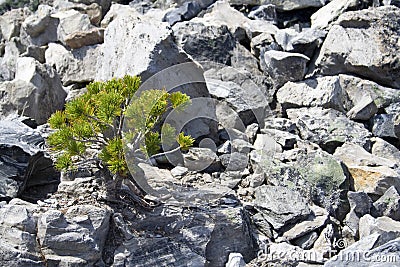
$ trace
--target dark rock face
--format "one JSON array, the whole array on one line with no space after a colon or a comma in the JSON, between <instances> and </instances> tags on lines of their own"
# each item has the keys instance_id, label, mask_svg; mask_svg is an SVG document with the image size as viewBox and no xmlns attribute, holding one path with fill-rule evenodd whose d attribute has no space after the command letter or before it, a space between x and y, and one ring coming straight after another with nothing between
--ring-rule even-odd
<instances>
[{"instance_id":1,"label":"dark rock face","mask_svg":"<svg viewBox=\"0 0 400 267\"><path fill-rule=\"evenodd\" d=\"M128 241L120 246L115 253L114 262L114 266L127 266L123 264L130 263L136 266L161 266L171 264L174 266L223 266L227 262L229 253L233 252L237 252L241 253L247 262L256 256L254 254L257 247L254 238L251 234L250 229L249 218L247 212L241 208L213 209L206 211L188 211L181 213L171 210L167 206L148 214L143 220L134 222L134 228L139 231L152 232L152 229L158 229L158 235L151 238L133 237ZM161 212L168 214L167 216L159 214Z\"/></svg>"},{"instance_id":2,"label":"dark rock face","mask_svg":"<svg viewBox=\"0 0 400 267\"><path fill-rule=\"evenodd\" d=\"M4 120L0 122L0 184L0 199L7 199L14 198L21 195L26 190L33 187L49 184L56 184L59 180L59 174L53 168L52 160L46 156L42 147L44 144L44 139L30 128L22 123L17 121Z\"/></svg>"}]
</instances>

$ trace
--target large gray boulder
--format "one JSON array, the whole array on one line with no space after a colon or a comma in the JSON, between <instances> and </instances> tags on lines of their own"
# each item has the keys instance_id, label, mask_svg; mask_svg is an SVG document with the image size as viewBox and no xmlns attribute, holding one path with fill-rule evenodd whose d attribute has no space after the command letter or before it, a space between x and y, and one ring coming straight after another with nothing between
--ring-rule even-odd
<instances>
[{"instance_id":1,"label":"large gray boulder","mask_svg":"<svg viewBox=\"0 0 400 267\"><path fill-rule=\"evenodd\" d=\"M317 106L327 108L332 108L341 111L343 111L347 101L347 97L340 84L339 77L337 76L330 76L326 77L319 77L315 79L309 79L299 82L288 82L281 87L277 92L277 99L284 109L302 107L313 107Z\"/></svg>"},{"instance_id":2,"label":"large gray boulder","mask_svg":"<svg viewBox=\"0 0 400 267\"><path fill-rule=\"evenodd\" d=\"M59 11L51 16L59 19L57 31L58 40L67 46L74 49L82 47L82 46L98 44L103 42L104 38L104 30L99 28L95 27L91 24L89 16L87 14L83 14L78 11L74 10L69 10L65 11Z\"/></svg>"},{"instance_id":3,"label":"large gray boulder","mask_svg":"<svg viewBox=\"0 0 400 267\"><path fill-rule=\"evenodd\" d=\"M64 86L76 83L85 83L90 82L94 80L96 76L96 71L97 60L101 47L98 45L91 46L87 46L69 51L63 46L59 44L54 43L50 43L45 53L46 63L54 67L59 75L61 79Z\"/></svg>"},{"instance_id":4,"label":"large gray boulder","mask_svg":"<svg viewBox=\"0 0 400 267\"><path fill-rule=\"evenodd\" d=\"M328 29L333 25L333 22L337 20L340 15L350 10L355 10L362 7L362 6L367 1L349 0L332 0L324 6L317 10L311 17L311 25L313 28Z\"/></svg>"},{"instance_id":5,"label":"large gray boulder","mask_svg":"<svg viewBox=\"0 0 400 267\"><path fill-rule=\"evenodd\" d=\"M177 47L168 24L159 21L158 13L153 12L142 15L131 8L127 8L108 25L105 34L105 39L101 54L98 60L98 71L95 79L102 80L107 80L113 77L120 77L126 74L139 75L143 82L141 90L159 88L164 88L168 90L180 90L189 95L192 100L191 106L174 118L174 122L169 122L196 138L203 135L208 135L216 132L215 117L215 106L209 99L209 94L204 81L202 68L197 64L183 51Z\"/></svg>"},{"instance_id":6,"label":"large gray boulder","mask_svg":"<svg viewBox=\"0 0 400 267\"><path fill-rule=\"evenodd\" d=\"M35 13L26 18L22 24L21 29L21 34L22 40L25 45L31 44L39 46L45 45L51 42L55 42L58 40L57 31L59 20L58 18L52 16L54 9L47 5L40 5Z\"/></svg>"},{"instance_id":7,"label":"large gray boulder","mask_svg":"<svg viewBox=\"0 0 400 267\"><path fill-rule=\"evenodd\" d=\"M71 207L64 213L58 210L50 210L43 214L38 221L37 232L37 236L41 246L41 252L49 264L56 266L61 263L76 266L92 266L103 263L102 258L102 252L109 228L109 224L111 212L105 208L98 207L90 205L80 205Z\"/></svg>"},{"instance_id":8,"label":"large gray boulder","mask_svg":"<svg viewBox=\"0 0 400 267\"><path fill-rule=\"evenodd\" d=\"M19 8L17 9L13 9L0 16L0 30L4 39L8 41L13 37L18 37L20 33L21 25L24 20L30 13L29 9L25 8Z\"/></svg>"},{"instance_id":9,"label":"large gray boulder","mask_svg":"<svg viewBox=\"0 0 400 267\"><path fill-rule=\"evenodd\" d=\"M331 28L321 48L320 54L316 61L316 65L322 75L332 75L340 73L350 73L369 78L369 79L388 86L396 88L400 87L400 68L397 63L398 57L399 44L396 38L387 38L387 36L398 36L400 29L400 25L398 21L394 19L400 15L400 9L393 6L385 6L377 8L344 13L338 20L337 24Z\"/></svg>"},{"instance_id":10,"label":"large gray boulder","mask_svg":"<svg viewBox=\"0 0 400 267\"><path fill-rule=\"evenodd\" d=\"M262 54L261 61L261 66L264 71L269 75L270 75L276 88L280 87L289 81L299 81L303 79L306 73L307 69L307 64L310 59L306 56L299 53L292 53L280 51L271 50Z\"/></svg>"},{"instance_id":11,"label":"large gray boulder","mask_svg":"<svg viewBox=\"0 0 400 267\"><path fill-rule=\"evenodd\" d=\"M261 213L263 218L271 224L274 229L278 230L285 226L296 223L308 217L312 212L305 199L297 192L287 187L266 185L264 185L257 188L255 192L255 197L254 204L259 213Z\"/></svg>"},{"instance_id":12,"label":"large gray boulder","mask_svg":"<svg viewBox=\"0 0 400 267\"><path fill-rule=\"evenodd\" d=\"M149 234L164 233L156 238L139 237L128 234L127 241L117 248L114 255L114 266L124 266L128 265L141 266L163 266L167 265L180 266L224 266L228 259L229 254L233 252L241 253L245 261L248 262L256 257L256 247L254 238L250 232L249 216L243 208L238 207L222 208L218 207L200 211L182 212L185 208L171 207L160 207L153 211L145 214L144 219L132 221L135 230Z\"/></svg>"},{"instance_id":13,"label":"large gray boulder","mask_svg":"<svg viewBox=\"0 0 400 267\"><path fill-rule=\"evenodd\" d=\"M5 266L16 267L23 266L42 267L46 266L41 254L39 245L36 239L36 220L32 211L29 207L22 205L16 205L8 204L0 208L0 265Z\"/></svg>"},{"instance_id":14,"label":"large gray boulder","mask_svg":"<svg viewBox=\"0 0 400 267\"><path fill-rule=\"evenodd\" d=\"M231 61L231 54L237 43L236 41L225 25L218 26L212 25L205 25L199 22L193 22L189 21L176 24L173 28L173 32L177 43L184 51L190 55L197 61L208 61L217 62L226 65L230 65ZM200 33L198 34L193 34L193 32Z\"/></svg>"},{"instance_id":15,"label":"large gray boulder","mask_svg":"<svg viewBox=\"0 0 400 267\"><path fill-rule=\"evenodd\" d=\"M33 58L27 57L18 58L15 79L9 82L0 83L1 100L0 105L0 112L2 116L16 113L26 115L36 120L40 124L46 123L48 118L57 110L61 110L64 106L66 94L62 86L59 76L50 66L41 64Z\"/></svg>"},{"instance_id":16,"label":"large gray boulder","mask_svg":"<svg viewBox=\"0 0 400 267\"><path fill-rule=\"evenodd\" d=\"M364 126L363 124L352 121L340 112L333 109L326 109L319 107L314 107L310 108L288 109L287 112L289 118L296 123L302 138L318 144L326 151L333 152L336 147L347 141L359 144L367 150L370 150L371 143L369 139L372 135Z\"/></svg>"}]
</instances>

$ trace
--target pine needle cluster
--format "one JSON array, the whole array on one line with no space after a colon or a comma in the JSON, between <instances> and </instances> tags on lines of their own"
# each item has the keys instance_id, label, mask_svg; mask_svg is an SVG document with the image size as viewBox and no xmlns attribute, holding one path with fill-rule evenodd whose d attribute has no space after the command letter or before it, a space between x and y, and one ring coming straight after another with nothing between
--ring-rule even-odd
<instances>
[{"instance_id":1,"label":"pine needle cluster","mask_svg":"<svg viewBox=\"0 0 400 267\"><path fill-rule=\"evenodd\" d=\"M168 124L158 127L162 122L163 114L172 109L183 109L190 101L189 95L179 92L169 93L164 90L155 89L143 91L140 95L136 95L141 82L139 77L126 75L125 77L102 82L93 82L88 85L86 93L66 104L65 110L55 112L49 119L50 127L56 130L48 137L48 144L56 154L56 168L63 170L72 170L90 161L94 161L99 168L106 168L116 175L124 177L130 175L125 157L124 148L129 147L139 147L148 157L161 151L161 143L178 144L181 149L186 149L193 145L194 139L182 133L176 134L175 128Z\"/></svg>"}]
</instances>

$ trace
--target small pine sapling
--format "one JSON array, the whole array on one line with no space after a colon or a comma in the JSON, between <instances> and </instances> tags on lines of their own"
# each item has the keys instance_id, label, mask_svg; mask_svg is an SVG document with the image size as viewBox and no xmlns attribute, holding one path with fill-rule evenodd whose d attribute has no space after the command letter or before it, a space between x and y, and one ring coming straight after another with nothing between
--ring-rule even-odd
<instances>
[{"instance_id":1,"label":"small pine sapling","mask_svg":"<svg viewBox=\"0 0 400 267\"><path fill-rule=\"evenodd\" d=\"M64 111L56 111L49 119L50 127L56 130L48 138L48 144L55 153L56 160L55 165L58 170L74 170L91 162L95 163L98 168L109 171L113 176L116 198L121 188L123 179L129 179L140 189L130 173L125 156L125 149L139 149L149 156L159 152L161 148L161 143L178 143L180 149L186 149L193 145L194 139L182 133L175 134L175 130L171 125L167 124L158 127L162 122L163 115L171 109L181 109L191 100L188 96L180 92L169 93L164 90L155 89L143 91L139 96L135 95L139 89L140 83L140 77L127 75L122 78L101 82L92 82L87 87L87 92L66 104Z\"/></svg>"}]
</instances>

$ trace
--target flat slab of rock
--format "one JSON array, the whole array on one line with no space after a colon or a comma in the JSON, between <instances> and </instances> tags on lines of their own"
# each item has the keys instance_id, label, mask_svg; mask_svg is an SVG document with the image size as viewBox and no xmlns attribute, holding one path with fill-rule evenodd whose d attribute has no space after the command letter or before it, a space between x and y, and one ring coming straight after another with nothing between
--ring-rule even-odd
<instances>
[{"instance_id":1,"label":"flat slab of rock","mask_svg":"<svg viewBox=\"0 0 400 267\"><path fill-rule=\"evenodd\" d=\"M278 230L285 226L293 224L308 217L312 212L305 200L299 193L286 187L278 186L263 185L257 188L255 192L255 197L254 204L258 211L262 213L264 218L272 225L274 229Z\"/></svg>"}]
</instances>

